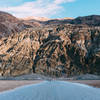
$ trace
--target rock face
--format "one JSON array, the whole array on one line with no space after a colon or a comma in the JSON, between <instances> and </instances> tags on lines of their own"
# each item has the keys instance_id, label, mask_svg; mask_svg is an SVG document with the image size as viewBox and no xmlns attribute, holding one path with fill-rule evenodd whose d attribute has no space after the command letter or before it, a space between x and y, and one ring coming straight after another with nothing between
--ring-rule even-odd
<instances>
[{"instance_id":1,"label":"rock face","mask_svg":"<svg viewBox=\"0 0 100 100\"><path fill-rule=\"evenodd\" d=\"M3 76L14 76L31 73L37 73L45 75L56 76L64 76L62 75L70 76L83 74L87 73L94 74L100 74L100 31L99 20L99 16L93 16L81 18L65 20L54 20L43 22L36 21L34 20L28 21L20 20L7 13L1 12L0 13L0 36L2 37L0 40L0 75ZM68 23L72 23L73 24L68 24ZM79 21L77 20L81 20L81 22Z\"/></svg>"},{"instance_id":2,"label":"rock face","mask_svg":"<svg viewBox=\"0 0 100 100\"><path fill-rule=\"evenodd\" d=\"M98 27L79 26L74 25L61 25L57 26L51 30L49 30L49 34L47 38L43 40L43 43L38 50L36 54L37 54L35 58L33 68L33 72L40 73L47 75L50 74L48 75L54 76L52 75L58 76L67 75L67 76L83 74L88 73L94 74L98 74L100 73L99 62L99 44L100 46L99 38L100 28Z\"/></svg>"},{"instance_id":3,"label":"rock face","mask_svg":"<svg viewBox=\"0 0 100 100\"><path fill-rule=\"evenodd\" d=\"M0 61L1 65L0 70L1 72L0 73L3 75L8 75L6 76L10 75L14 76L22 74L24 74L32 72L31 70L32 68L33 60L36 54L35 54L37 49L39 48L39 41L37 40L38 38L37 32L36 34L33 30L32 32L30 31L23 31L23 32L19 34L13 35L11 37L7 38L2 38L1 41L3 42L0 42L0 59L1 57Z\"/></svg>"},{"instance_id":4,"label":"rock face","mask_svg":"<svg viewBox=\"0 0 100 100\"><path fill-rule=\"evenodd\" d=\"M63 25L50 25L40 28L29 28L19 33L13 34L7 38L5 37L0 40L0 74L3 76L13 76L25 74L32 73L32 72L46 75L54 76L58 76L67 75L67 76L76 75L87 73L100 74L100 70L99 65L100 61L100 39L99 41L100 33L100 27L91 27L83 25L77 25L65 24Z\"/></svg>"}]
</instances>

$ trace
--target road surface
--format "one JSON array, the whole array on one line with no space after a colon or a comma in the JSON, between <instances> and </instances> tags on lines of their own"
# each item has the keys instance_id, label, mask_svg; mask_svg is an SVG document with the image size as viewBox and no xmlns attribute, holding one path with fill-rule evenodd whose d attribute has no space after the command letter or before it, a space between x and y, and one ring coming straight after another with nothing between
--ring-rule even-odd
<instances>
[{"instance_id":1,"label":"road surface","mask_svg":"<svg viewBox=\"0 0 100 100\"><path fill-rule=\"evenodd\" d=\"M37 84L29 85L14 89L15 90L12 90L0 93L0 100L100 100L100 88L96 88L81 84L77 83L66 82L62 81L45 81Z\"/></svg>"}]
</instances>

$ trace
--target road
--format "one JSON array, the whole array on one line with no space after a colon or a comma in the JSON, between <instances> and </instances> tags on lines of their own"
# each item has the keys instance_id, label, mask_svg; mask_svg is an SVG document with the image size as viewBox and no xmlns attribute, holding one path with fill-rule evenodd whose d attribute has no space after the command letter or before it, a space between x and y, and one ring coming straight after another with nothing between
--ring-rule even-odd
<instances>
[{"instance_id":1,"label":"road","mask_svg":"<svg viewBox=\"0 0 100 100\"><path fill-rule=\"evenodd\" d=\"M6 92L0 93L0 100L100 100L100 88L95 88L85 85L77 83L66 82L62 81L46 81L36 84L25 86L11 90Z\"/></svg>"}]
</instances>

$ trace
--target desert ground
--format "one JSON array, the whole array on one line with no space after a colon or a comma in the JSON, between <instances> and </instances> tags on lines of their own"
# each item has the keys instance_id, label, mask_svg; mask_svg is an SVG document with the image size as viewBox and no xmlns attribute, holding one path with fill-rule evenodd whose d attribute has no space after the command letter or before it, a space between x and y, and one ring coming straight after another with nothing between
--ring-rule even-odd
<instances>
[{"instance_id":1,"label":"desert ground","mask_svg":"<svg viewBox=\"0 0 100 100\"><path fill-rule=\"evenodd\" d=\"M95 87L100 88L100 80L72 80L69 82L79 83L89 85Z\"/></svg>"},{"instance_id":2,"label":"desert ground","mask_svg":"<svg viewBox=\"0 0 100 100\"><path fill-rule=\"evenodd\" d=\"M0 92L1 92L13 89L19 87L26 85L34 84L42 82L40 80L32 81L22 81L24 80L21 81L9 80L10 81L6 80L0 80Z\"/></svg>"},{"instance_id":3,"label":"desert ground","mask_svg":"<svg viewBox=\"0 0 100 100\"><path fill-rule=\"evenodd\" d=\"M34 84L42 82L42 80L32 80L34 81L30 80L32 81L27 80L29 81L25 80L20 81L10 80L0 80L0 92L6 91L17 88L18 87L20 87L26 85ZM100 88L100 80L70 80L70 82L78 83L85 84L99 88ZM68 79L68 81L69 81L69 80Z\"/></svg>"}]
</instances>

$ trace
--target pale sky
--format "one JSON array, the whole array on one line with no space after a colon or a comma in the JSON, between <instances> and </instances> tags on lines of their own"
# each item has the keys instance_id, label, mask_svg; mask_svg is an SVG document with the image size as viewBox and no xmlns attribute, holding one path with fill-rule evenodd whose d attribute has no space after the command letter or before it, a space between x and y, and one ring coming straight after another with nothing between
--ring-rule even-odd
<instances>
[{"instance_id":1,"label":"pale sky","mask_svg":"<svg viewBox=\"0 0 100 100\"><path fill-rule=\"evenodd\" d=\"M17 17L21 17L36 16L43 17L56 18L71 17L75 17L73 18L80 16L95 15L93 14L100 15L100 0L0 0L0 11L3 11L8 12L12 14Z\"/></svg>"}]
</instances>

